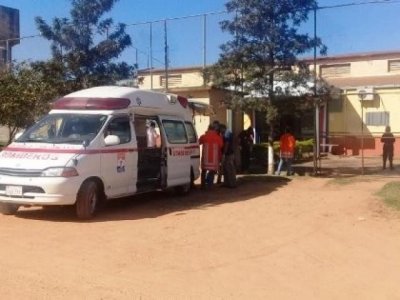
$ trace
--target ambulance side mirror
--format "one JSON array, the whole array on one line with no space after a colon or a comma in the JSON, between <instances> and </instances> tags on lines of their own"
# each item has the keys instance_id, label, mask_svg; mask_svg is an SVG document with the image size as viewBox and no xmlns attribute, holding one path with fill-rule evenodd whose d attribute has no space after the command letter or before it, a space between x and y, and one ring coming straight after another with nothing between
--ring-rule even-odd
<instances>
[{"instance_id":1,"label":"ambulance side mirror","mask_svg":"<svg viewBox=\"0 0 400 300\"><path fill-rule=\"evenodd\" d=\"M112 146L120 144L120 138L118 136L114 135L107 135L104 140L105 141L105 145L108 146Z\"/></svg>"}]
</instances>

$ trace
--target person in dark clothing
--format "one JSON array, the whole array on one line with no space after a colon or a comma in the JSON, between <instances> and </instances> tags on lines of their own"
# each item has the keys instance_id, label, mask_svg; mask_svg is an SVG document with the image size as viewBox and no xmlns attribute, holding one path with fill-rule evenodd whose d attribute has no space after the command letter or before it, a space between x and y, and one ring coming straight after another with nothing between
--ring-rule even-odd
<instances>
[{"instance_id":1,"label":"person in dark clothing","mask_svg":"<svg viewBox=\"0 0 400 300\"><path fill-rule=\"evenodd\" d=\"M381 138L381 142L383 143L383 169L386 169L386 163L388 159L389 161L391 171L393 168L393 163L395 136L391 133L391 129L390 126L386 126L385 131Z\"/></svg>"},{"instance_id":2,"label":"person in dark clothing","mask_svg":"<svg viewBox=\"0 0 400 300\"><path fill-rule=\"evenodd\" d=\"M250 165L250 160L253 143L254 136L253 132L253 128L251 126L247 129L242 131L239 135L239 139L241 155L241 172L245 174L248 170Z\"/></svg>"},{"instance_id":3,"label":"person in dark clothing","mask_svg":"<svg viewBox=\"0 0 400 300\"><path fill-rule=\"evenodd\" d=\"M230 188L236 188L236 171L234 157L233 134L224 124L220 124L220 131L223 138L222 162L222 166L224 178L224 181L222 186Z\"/></svg>"}]
</instances>

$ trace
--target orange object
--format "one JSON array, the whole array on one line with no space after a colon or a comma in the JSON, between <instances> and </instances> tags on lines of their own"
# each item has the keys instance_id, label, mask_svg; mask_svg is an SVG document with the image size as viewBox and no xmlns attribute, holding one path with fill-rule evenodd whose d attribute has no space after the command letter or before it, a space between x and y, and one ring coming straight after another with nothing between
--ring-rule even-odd
<instances>
[{"instance_id":1,"label":"orange object","mask_svg":"<svg viewBox=\"0 0 400 300\"><path fill-rule=\"evenodd\" d=\"M295 147L296 141L293 135L289 133L286 133L282 135L280 139L280 152L281 157L286 158L293 158L294 156Z\"/></svg>"},{"instance_id":2,"label":"orange object","mask_svg":"<svg viewBox=\"0 0 400 300\"><path fill-rule=\"evenodd\" d=\"M223 140L221 136L217 132L213 130L208 130L205 134L200 137L199 142L202 146L201 168L207 170L218 171L221 158L221 153L223 145Z\"/></svg>"}]
</instances>

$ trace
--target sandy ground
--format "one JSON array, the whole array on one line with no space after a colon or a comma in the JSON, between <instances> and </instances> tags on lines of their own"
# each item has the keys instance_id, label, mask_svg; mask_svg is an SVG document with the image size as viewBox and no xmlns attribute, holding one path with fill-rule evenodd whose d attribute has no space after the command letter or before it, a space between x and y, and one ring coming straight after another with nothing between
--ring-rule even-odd
<instances>
[{"instance_id":1,"label":"sandy ground","mask_svg":"<svg viewBox=\"0 0 400 300\"><path fill-rule=\"evenodd\" d=\"M84 223L76 220L72 210L25 208L16 216L0 216L0 299L400 299L400 214L386 207L375 194L386 182L399 180L398 177L369 176L350 184L338 184L335 180L324 178L298 177L289 178L260 176L241 179L239 187L235 190L216 187L213 191L196 191L185 197L167 196L161 193L124 199L107 205L93 221Z\"/></svg>"}]
</instances>

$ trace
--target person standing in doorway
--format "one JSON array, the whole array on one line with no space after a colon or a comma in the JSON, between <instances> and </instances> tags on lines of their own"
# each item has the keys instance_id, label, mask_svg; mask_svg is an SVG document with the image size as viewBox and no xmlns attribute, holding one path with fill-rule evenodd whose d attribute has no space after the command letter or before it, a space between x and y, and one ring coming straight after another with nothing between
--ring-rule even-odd
<instances>
[{"instance_id":1,"label":"person standing in doorway","mask_svg":"<svg viewBox=\"0 0 400 300\"><path fill-rule=\"evenodd\" d=\"M248 129L241 131L239 135L239 139L241 158L241 172L243 173L247 173L250 165L250 160L254 138L253 128L250 126Z\"/></svg>"},{"instance_id":2,"label":"person standing in doorway","mask_svg":"<svg viewBox=\"0 0 400 300\"><path fill-rule=\"evenodd\" d=\"M280 159L276 175L280 175L280 173L285 162L287 170L287 175L292 175L292 162L294 157L295 147L296 142L295 138L290 132L290 128L286 126L284 134L280 137Z\"/></svg>"},{"instance_id":3,"label":"person standing in doorway","mask_svg":"<svg viewBox=\"0 0 400 300\"><path fill-rule=\"evenodd\" d=\"M159 136L155 129L156 125L154 121L150 121L149 125L148 125L146 134L147 136L147 147L149 148L153 148L157 146L157 142L159 138Z\"/></svg>"},{"instance_id":4,"label":"person standing in doorway","mask_svg":"<svg viewBox=\"0 0 400 300\"><path fill-rule=\"evenodd\" d=\"M393 168L393 163L395 136L391 133L391 129L390 126L386 126L385 131L381 138L381 142L383 143L383 169L386 169L386 164L388 159L389 161L391 171Z\"/></svg>"}]
</instances>

